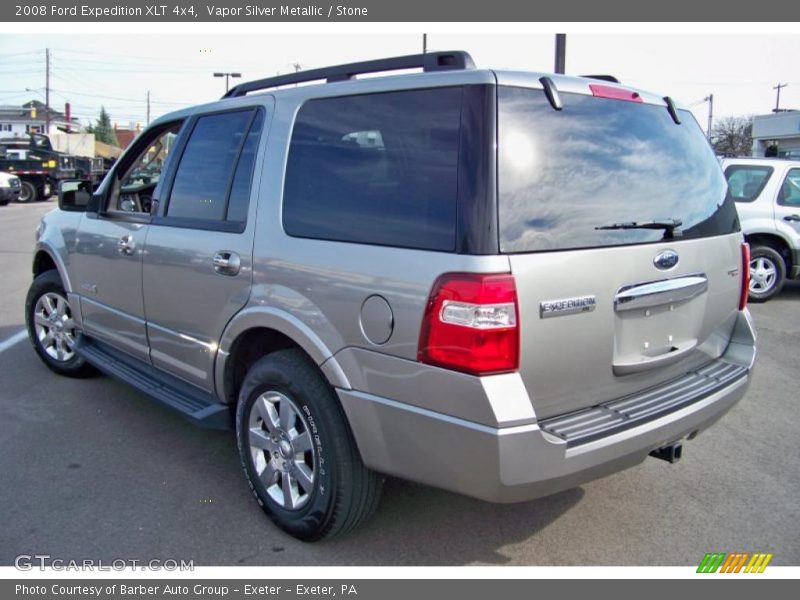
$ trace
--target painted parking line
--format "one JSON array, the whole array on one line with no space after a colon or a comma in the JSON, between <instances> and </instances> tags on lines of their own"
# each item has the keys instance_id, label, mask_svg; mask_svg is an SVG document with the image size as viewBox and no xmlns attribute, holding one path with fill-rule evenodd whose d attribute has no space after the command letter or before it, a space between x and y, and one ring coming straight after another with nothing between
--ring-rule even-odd
<instances>
[{"instance_id":1,"label":"painted parking line","mask_svg":"<svg viewBox=\"0 0 800 600\"><path fill-rule=\"evenodd\" d=\"M1 342L0 343L0 353L4 352L23 340L27 337L27 330L21 330L9 338Z\"/></svg>"}]
</instances>

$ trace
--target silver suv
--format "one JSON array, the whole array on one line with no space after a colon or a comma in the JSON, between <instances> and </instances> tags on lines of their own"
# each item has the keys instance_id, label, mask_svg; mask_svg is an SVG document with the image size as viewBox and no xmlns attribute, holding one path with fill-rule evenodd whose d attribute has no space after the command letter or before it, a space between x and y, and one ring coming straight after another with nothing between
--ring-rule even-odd
<instances>
[{"instance_id":1,"label":"silver suv","mask_svg":"<svg viewBox=\"0 0 800 600\"><path fill-rule=\"evenodd\" d=\"M780 292L787 279L800 279L800 162L782 159L745 158L723 159L722 164L729 186L731 195L736 203L743 232L751 247L750 300L756 302L767 301Z\"/></svg>"},{"instance_id":2,"label":"silver suv","mask_svg":"<svg viewBox=\"0 0 800 600\"><path fill-rule=\"evenodd\" d=\"M64 375L83 376L97 369L118 377L205 427L235 426L243 470L259 504L280 527L302 540L314 540L351 530L375 510L384 473L495 502L519 502L562 490L640 463L650 454L676 462L683 441L714 423L746 393L755 354L753 328L746 308L748 253L722 172L694 118L667 98L627 88L607 79L478 70L465 52L446 52L353 64L244 83L216 102L163 116L138 137L92 196L79 182L61 185L58 210L44 217L38 235L26 316L33 346L49 368ZM357 79L361 73L414 68L420 72Z\"/></svg>"}]
</instances>

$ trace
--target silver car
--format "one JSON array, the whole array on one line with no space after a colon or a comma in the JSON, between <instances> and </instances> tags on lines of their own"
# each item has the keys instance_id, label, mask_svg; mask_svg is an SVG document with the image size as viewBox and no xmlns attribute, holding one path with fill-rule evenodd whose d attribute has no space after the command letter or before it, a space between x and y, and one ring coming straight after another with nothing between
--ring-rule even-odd
<instances>
[{"instance_id":1,"label":"silver car","mask_svg":"<svg viewBox=\"0 0 800 600\"><path fill-rule=\"evenodd\" d=\"M754 302L765 302L781 292L786 279L800 279L800 161L775 158L725 158L722 163L732 196L736 204L745 238L751 246L750 300Z\"/></svg>"},{"instance_id":2,"label":"silver car","mask_svg":"<svg viewBox=\"0 0 800 600\"><path fill-rule=\"evenodd\" d=\"M216 102L169 114L155 121L122 156L94 195L79 183L62 184L58 210L46 215L39 228L26 316L33 346L46 365L59 374L84 377L98 369L120 378L204 427L235 427L244 472L257 501L280 528L305 541L349 532L375 511L384 475L401 477L493 502L519 502L557 492L656 457L676 462L683 443L718 420L746 393L756 351L747 302L749 257L724 176L695 120L669 98L628 88L607 79L479 70L464 52L442 52L339 66L244 83ZM417 73L357 79L357 74L415 68Z\"/></svg>"}]
</instances>

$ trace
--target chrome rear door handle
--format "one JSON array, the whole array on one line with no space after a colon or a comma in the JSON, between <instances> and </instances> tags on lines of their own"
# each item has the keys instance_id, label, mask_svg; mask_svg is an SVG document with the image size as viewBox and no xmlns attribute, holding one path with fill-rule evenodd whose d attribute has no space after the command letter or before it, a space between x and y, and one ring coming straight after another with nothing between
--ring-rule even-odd
<instances>
[{"instance_id":1,"label":"chrome rear door handle","mask_svg":"<svg viewBox=\"0 0 800 600\"><path fill-rule=\"evenodd\" d=\"M234 252L224 251L220 251L215 254L212 261L215 272L222 275L231 276L237 275L241 266L241 261L239 255Z\"/></svg>"},{"instance_id":2,"label":"chrome rear door handle","mask_svg":"<svg viewBox=\"0 0 800 600\"><path fill-rule=\"evenodd\" d=\"M624 287L619 290L614 299L614 306L616 312L652 307L689 300L707 291L708 283L707 277L701 273L688 276L633 285Z\"/></svg>"}]
</instances>

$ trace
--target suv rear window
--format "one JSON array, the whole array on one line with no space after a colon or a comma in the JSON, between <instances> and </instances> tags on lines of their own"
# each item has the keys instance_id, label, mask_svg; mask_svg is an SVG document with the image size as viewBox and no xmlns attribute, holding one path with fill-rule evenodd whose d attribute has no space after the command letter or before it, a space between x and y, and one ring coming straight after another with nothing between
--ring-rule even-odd
<instances>
[{"instance_id":1,"label":"suv rear window","mask_svg":"<svg viewBox=\"0 0 800 600\"><path fill-rule=\"evenodd\" d=\"M461 88L438 88L309 100L298 112L290 144L283 196L283 225L288 235L330 240L446 251L455 248Z\"/></svg>"},{"instance_id":2,"label":"suv rear window","mask_svg":"<svg viewBox=\"0 0 800 600\"><path fill-rule=\"evenodd\" d=\"M773 167L765 166L737 165L731 165L726 168L725 173L728 183L730 193L735 202L752 202L758 197L768 181L773 171Z\"/></svg>"},{"instance_id":3,"label":"suv rear window","mask_svg":"<svg viewBox=\"0 0 800 600\"><path fill-rule=\"evenodd\" d=\"M689 238L727 234L739 229L734 203L726 193L726 182L715 157L691 113L679 110L681 125L674 123L665 107L562 92L563 111L554 110L541 90L501 86L499 90L499 145L498 168L500 247L503 252L546 251L657 242L666 238L664 229L595 229L610 224L678 219L683 223L674 235Z\"/></svg>"}]
</instances>

